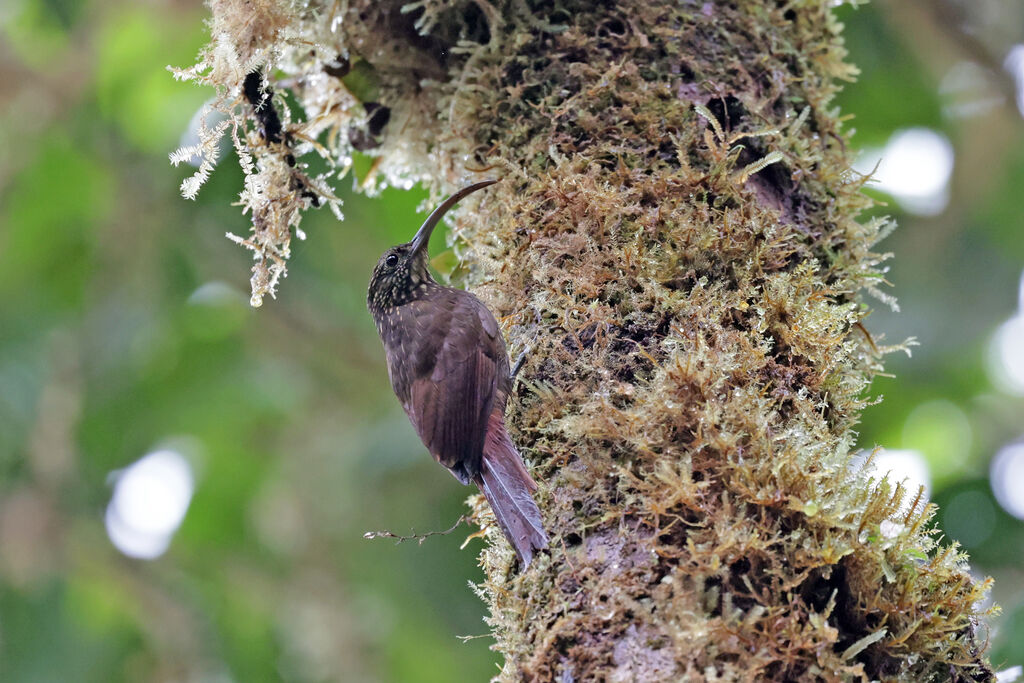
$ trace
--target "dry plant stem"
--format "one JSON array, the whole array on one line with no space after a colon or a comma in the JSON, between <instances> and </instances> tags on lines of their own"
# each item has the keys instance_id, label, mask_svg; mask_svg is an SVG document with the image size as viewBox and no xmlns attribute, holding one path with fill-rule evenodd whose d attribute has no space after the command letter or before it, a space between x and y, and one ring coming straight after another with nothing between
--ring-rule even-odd
<instances>
[{"instance_id":1,"label":"dry plant stem","mask_svg":"<svg viewBox=\"0 0 1024 683\"><path fill-rule=\"evenodd\" d=\"M407 535L400 535L388 530L374 531L368 531L363 534L363 538L370 540L378 538L386 538L395 539L396 545L400 544L405 541L414 540L420 545L430 537L441 535L447 535L455 531L459 526L468 521L466 515L461 515L452 526L445 530L427 532L419 534L414 533Z\"/></svg>"},{"instance_id":2,"label":"dry plant stem","mask_svg":"<svg viewBox=\"0 0 1024 683\"><path fill-rule=\"evenodd\" d=\"M340 53L374 66L378 100L393 111L378 154L375 182L428 181L438 194L502 169L504 180L457 214L453 244L470 269L467 280L503 320L511 348L532 347L510 403L509 425L535 471L552 548L522 576L511 570L514 556L495 528L480 559L488 577L480 590L504 665L498 680L560 681L797 680L993 681L977 628L988 582L975 583L958 548L940 545L927 525L934 512L914 491L871 479L850 460L868 383L881 369L880 354L866 333L864 292L888 302L877 244L889 227L884 221L856 219L867 205L832 99L841 81L853 78L828 1L591 3L471 2L326 2L257 30L249 2L215 2L214 30L238 30L239 59L262 61L291 79L293 94L343 167L349 127L358 126L339 83L323 75L323 64ZM476 521L489 521L489 509L474 497ZM228 20L245 11L249 23Z\"/></svg>"}]
</instances>

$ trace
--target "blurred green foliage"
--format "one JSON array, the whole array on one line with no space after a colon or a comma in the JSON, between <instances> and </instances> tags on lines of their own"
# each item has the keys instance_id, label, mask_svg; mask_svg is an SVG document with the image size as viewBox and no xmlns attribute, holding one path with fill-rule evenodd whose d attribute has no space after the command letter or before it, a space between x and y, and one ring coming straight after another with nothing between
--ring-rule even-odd
<instances>
[{"instance_id":1,"label":"blurred green foliage","mask_svg":"<svg viewBox=\"0 0 1024 683\"><path fill-rule=\"evenodd\" d=\"M0 150L0 455L0 681L483 681L497 669L486 637L457 640L486 633L483 608L466 584L481 578L475 564L476 540L460 551L467 528L417 544L363 539L366 530L446 529L459 515L468 492L429 460L390 393L381 351L364 303L368 272L385 246L408 239L419 222L424 192L389 190L371 201L344 188L346 221L339 223L327 212L309 214L278 298L257 312L247 306L248 255L223 237L247 230L247 219L231 206L242 180L233 158L225 159L194 203L182 200L175 191L186 170L171 168L166 159L192 115L210 94L172 80L165 65L188 65L204 41L204 9L196 2L127 3L122 0L16 0L0 14ZM935 218L902 215L897 204L877 210L896 213L902 226L885 246L896 253L890 277L904 313L877 312L867 321L870 334L893 342L914 335L922 342L913 359L890 358L894 379L880 379L873 389L886 400L865 413L861 445L918 449L931 467L939 528L968 547L977 573L997 576L995 597L1006 609L992 638L996 666L1024 663L1024 525L998 507L987 482L987 464L998 447L1022 436L1024 400L998 394L985 371L984 352L993 329L1014 312L1024 253L1020 224L1024 175L1024 123L1009 102L972 118L948 114L937 56L949 45L911 45L901 15L879 7L842 8L849 48L863 76L839 98L843 110L855 113L855 146L880 146L895 129L928 125L953 139L957 155L951 206ZM103 522L113 473L161 446L186 455L198 482L188 513L167 554L152 562L125 558L108 541Z\"/></svg>"}]
</instances>

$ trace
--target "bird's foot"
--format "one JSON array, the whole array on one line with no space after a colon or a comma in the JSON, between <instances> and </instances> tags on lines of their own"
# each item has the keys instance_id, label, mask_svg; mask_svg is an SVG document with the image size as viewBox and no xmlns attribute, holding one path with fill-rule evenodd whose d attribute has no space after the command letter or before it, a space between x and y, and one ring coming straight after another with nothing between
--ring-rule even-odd
<instances>
[{"instance_id":1,"label":"bird's foot","mask_svg":"<svg viewBox=\"0 0 1024 683\"><path fill-rule=\"evenodd\" d=\"M514 380L524 364L530 351L532 350L532 347L527 347L518 357L510 372L509 376L510 380Z\"/></svg>"}]
</instances>

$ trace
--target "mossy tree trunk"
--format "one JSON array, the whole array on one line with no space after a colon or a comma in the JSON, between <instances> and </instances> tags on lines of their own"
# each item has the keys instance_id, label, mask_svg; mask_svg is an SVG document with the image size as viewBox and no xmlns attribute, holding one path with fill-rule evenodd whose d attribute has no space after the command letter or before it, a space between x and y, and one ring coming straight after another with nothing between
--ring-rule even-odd
<instances>
[{"instance_id":1,"label":"mossy tree trunk","mask_svg":"<svg viewBox=\"0 0 1024 683\"><path fill-rule=\"evenodd\" d=\"M851 462L855 425L880 356L860 322L869 311L861 296L881 281L877 243L886 224L856 219L867 203L831 99L840 81L852 77L829 1L770 1L605 3L455 2L326 4L300 13L274 2L213 2L215 42L192 75L220 87L228 103L251 68L264 67L303 104L302 116L284 113L285 129L299 133L282 147L263 140L244 103L231 109L255 164L249 171L251 187L278 188L245 196L256 219L249 245L258 254L254 290L269 277L257 269L286 258L290 226L328 179L303 177L285 158L313 149L301 139L320 136L322 153L343 164L352 147L377 147L379 177L387 182L426 181L440 194L482 177L501 176L502 182L468 201L455 220L455 246L471 269L467 281L501 317L512 349L532 348L509 408L509 423L541 486L539 501L553 545L523 576L512 570L513 554L496 530L481 558L496 647L506 657L501 680L574 681L780 680L992 680L975 628L985 586L973 582L957 549L938 547L925 527L931 512L911 491L873 482ZM387 124L373 124L371 98L391 111Z\"/></svg>"}]
</instances>

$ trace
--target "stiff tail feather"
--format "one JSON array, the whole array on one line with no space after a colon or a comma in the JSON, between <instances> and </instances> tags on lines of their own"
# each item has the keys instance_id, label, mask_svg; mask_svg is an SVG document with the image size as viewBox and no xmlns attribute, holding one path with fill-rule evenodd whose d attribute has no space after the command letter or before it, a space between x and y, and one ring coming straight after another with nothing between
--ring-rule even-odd
<instances>
[{"instance_id":1,"label":"stiff tail feather","mask_svg":"<svg viewBox=\"0 0 1024 683\"><path fill-rule=\"evenodd\" d=\"M538 488L526 469L518 452L505 431L503 421L499 414L497 422L492 418L486 441L480 472L474 480L488 501L502 530L514 548L524 568L529 566L535 551L548 547L548 538L543 528L538 507L531 494Z\"/></svg>"}]
</instances>

